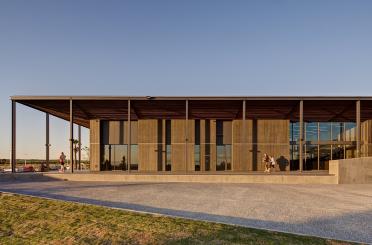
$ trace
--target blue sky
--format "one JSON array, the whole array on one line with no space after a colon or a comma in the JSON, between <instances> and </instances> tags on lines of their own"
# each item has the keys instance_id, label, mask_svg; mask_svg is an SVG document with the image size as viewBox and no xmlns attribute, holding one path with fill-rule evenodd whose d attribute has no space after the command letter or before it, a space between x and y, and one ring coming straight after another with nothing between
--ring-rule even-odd
<instances>
[{"instance_id":1,"label":"blue sky","mask_svg":"<svg viewBox=\"0 0 372 245\"><path fill-rule=\"evenodd\" d=\"M190 1L93 1L32 1L2 0L0 6L0 158L8 158L10 151L10 107L9 96L14 95L372 95L372 1L330 1L283 1L279 0L265 1ZM18 106L18 158L44 157L44 114ZM68 124L58 119L51 119L52 157L68 149ZM83 145L88 143L87 130L83 130Z\"/></svg>"}]
</instances>

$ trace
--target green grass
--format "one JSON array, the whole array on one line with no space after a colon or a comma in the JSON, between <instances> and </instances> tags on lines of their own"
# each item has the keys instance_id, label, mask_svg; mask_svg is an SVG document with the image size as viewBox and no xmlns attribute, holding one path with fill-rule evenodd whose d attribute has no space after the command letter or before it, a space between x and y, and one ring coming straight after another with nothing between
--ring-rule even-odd
<instances>
[{"instance_id":1,"label":"green grass","mask_svg":"<svg viewBox=\"0 0 372 245\"><path fill-rule=\"evenodd\" d=\"M215 223L206 222L131 212L97 206L80 204L62 201L52 200L12 194L0 193L0 244L350 244L343 242L323 239L240 227Z\"/></svg>"}]
</instances>

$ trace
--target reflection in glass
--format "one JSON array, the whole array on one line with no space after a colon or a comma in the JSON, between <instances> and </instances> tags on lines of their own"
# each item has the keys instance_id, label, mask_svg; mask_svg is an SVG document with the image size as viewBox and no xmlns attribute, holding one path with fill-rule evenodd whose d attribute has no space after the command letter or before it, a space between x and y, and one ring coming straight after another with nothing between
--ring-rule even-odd
<instances>
[{"instance_id":1,"label":"reflection in glass","mask_svg":"<svg viewBox=\"0 0 372 245\"><path fill-rule=\"evenodd\" d=\"M352 122L347 122L349 123L345 123L345 141L356 141L356 123Z\"/></svg>"},{"instance_id":2,"label":"reflection in glass","mask_svg":"<svg viewBox=\"0 0 372 245\"><path fill-rule=\"evenodd\" d=\"M114 170L126 170L127 168L127 145L103 145L104 153L102 158L101 169L101 170L105 171Z\"/></svg>"},{"instance_id":3,"label":"reflection in glass","mask_svg":"<svg viewBox=\"0 0 372 245\"><path fill-rule=\"evenodd\" d=\"M355 158L356 156L356 146L354 145L346 145L345 148L345 154L346 158Z\"/></svg>"},{"instance_id":4,"label":"reflection in glass","mask_svg":"<svg viewBox=\"0 0 372 245\"><path fill-rule=\"evenodd\" d=\"M344 145L333 145L332 148L332 160L343 159L344 159Z\"/></svg>"},{"instance_id":5,"label":"reflection in glass","mask_svg":"<svg viewBox=\"0 0 372 245\"><path fill-rule=\"evenodd\" d=\"M317 170L318 168L318 145L305 145L305 157L304 170Z\"/></svg>"},{"instance_id":6,"label":"reflection in glass","mask_svg":"<svg viewBox=\"0 0 372 245\"><path fill-rule=\"evenodd\" d=\"M194 148L194 155L195 167L195 171L200 171L200 145L195 145Z\"/></svg>"},{"instance_id":7,"label":"reflection in glass","mask_svg":"<svg viewBox=\"0 0 372 245\"><path fill-rule=\"evenodd\" d=\"M299 122L291 122L290 127L290 137L291 141L296 142L298 142L300 137L299 138L300 134L300 129L299 124L300 126Z\"/></svg>"},{"instance_id":8,"label":"reflection in glass","mask_svg":"<svg viewBox=\"0 0 372 245\"><path fill-rule=\"evenodd\" d=\"M194 154L194 169L195 171L199 171L201 170L200 155L200 120L195 120L195 137Z\"/></svg>"},{"instance_id":9,"label":"reflection in glass","mask_svg":"<svg viewBox=\"0 0 372 245\"><path fill-rule=\"evenodd\" d=\"M216 120L216 158L217 156L216 169L218 171L231 170L231 142L229 142L228 137L229 139L228 134L231 133L232 128L227 126L232 124L228 124L228 121L218 120Z\"/></svg>"},{"instance_id":10,"label":"reflection in glass","mask_svg":"<svg viewBox=\"0 0 372 245\"><path fill-rule=\"evenodd\" d=\"M331 132L332 130L331 125L332 127L331 123L327 122L321 122L320 124L319 122L320 139L318 140L323 141L330 141L331 139Z\"/></svg>"},{"instance_id":11,"label":"reflection in glass","mask_svg":"<svg viewBox=\"0 0 372 245\"><path fill-rule=\"evenodd\" d=\"M138 170L138 145L136 144L131 144L131 149L130 170Z\"/></svg>"},{"instance_id":12,"label":"reflection in glass","mask_svg":"<svg viewBox=\"0 0 372 245\"><path fill-rule=\"evenodd\" d=\"M306 131L305 138L306 142L317 142L318 140L318 123L311 122L309 123L305 123L305 133Z\"/></svg>"},{"instance_id":13,"label":"reflection in glass","mask_svg":"<svg viewBox=\"0 0 372 245\"><path fill-rule=\"evenodd\" d=\"M297 144L291 144L290 147L290 169L293 170L299 170L299 145Z\"/></svg>"},{"instance_id":14,"label":"reflection in glass","mask_svg":"<svg viewBox=\"0 0 372 245\"><path fill-rule=\"evenodd\" d=\"M166 156L165 167L165 171L171 171L171 120L167 120L166 119L165 124L166 133L165 131L166 150Z\"/></svg>"},{"instance_id":15,"label":"reflection in glass","mask_svg":"<svg viewBox=\"0 0 372 245\"><path fill-rule=\"evenodd\" d=\"M231 145L217 145L217 159L216 170L218 171L231 170Z\"/></svg>"},{"instance_id":16,"label":"reflection in glass","mask_svg":"<svg viewBox=\"0 0 372 245\"><path fill-rule=\"evenodd\" d=\"M343 141L344 139L344 123L334 122L331 123L332 127L332 140L335 141Z\"/></svg>"},{"instance_id":17,"label":"reflection in glass","mask_svg":"<svg viewBox=\"0 0 372 245\"><path fill-rule=\"evenodd\" d=\"M329 166L329 160L331 160L331 146L329 145L320 145L319 148L319 169L322 170L328 170Z\"/></svg>"}]
</instances>

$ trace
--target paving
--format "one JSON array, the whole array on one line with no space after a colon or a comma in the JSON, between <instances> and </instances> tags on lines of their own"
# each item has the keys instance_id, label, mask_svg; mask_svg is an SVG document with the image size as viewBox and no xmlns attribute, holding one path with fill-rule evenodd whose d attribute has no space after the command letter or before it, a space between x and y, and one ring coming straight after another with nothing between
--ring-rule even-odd
<instances>
[{"instance_id":1,"label":"paving","mask_svg":"<svg viewBox=\"0 0 372 245\"><path fill-rule=\"evenodd\" d=\"M286 185L264 184L204 184L198 183L134 183L112 182L83 182L36 179L14 180L2 178L0 174L0 191L4 191L79 202L133 210L197 219L227 223L250 227L261 228L279 231L318 236L336 239L368 243L372 243L372 185L368 184L360 185Z\"/></svg>"}]
</instances>

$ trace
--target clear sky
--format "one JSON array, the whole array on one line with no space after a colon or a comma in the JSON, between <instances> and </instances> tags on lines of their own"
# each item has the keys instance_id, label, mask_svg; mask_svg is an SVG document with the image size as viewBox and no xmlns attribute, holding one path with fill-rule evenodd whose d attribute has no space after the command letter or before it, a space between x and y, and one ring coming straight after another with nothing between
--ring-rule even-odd
<instances>
[{"instance_id":1,"label":"clear sky","mask_svg":"<svg viewBox=\"0 0 372 245\"><path fill-rule=\"evenodd\" d=\"M268 1L208 0L130 1L78 1L31 1L1 0L0 8L0 158L8 158L10 153L10 105L9 96L14 95L372 95L372 1L355 0L287 1L276 0ZM18 158L44 158L44 114L18 105ZM58 152L68 150L68 124L54 117L51 121L52 157L57 157ZM88 144L87 130L84 130L83 144Z\"/></svg>"}]
</instances>

